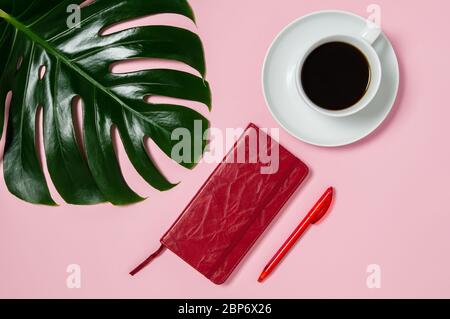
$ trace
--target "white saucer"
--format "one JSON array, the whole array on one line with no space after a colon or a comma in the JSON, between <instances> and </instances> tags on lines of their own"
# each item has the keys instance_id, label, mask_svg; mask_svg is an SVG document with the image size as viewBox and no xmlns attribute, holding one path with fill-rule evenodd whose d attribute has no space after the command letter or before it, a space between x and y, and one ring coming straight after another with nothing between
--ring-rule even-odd
<instances>
[{"instance_id":1,"label":"white saucer","mask_svg":"<svg viewBox=\"0 0 450 319\"><path fill-rule=\"evenodd\" d=\"M340 11L320 11L303 17L288 25L276 38L269 49L263 66L262 81L265 99L270 111L279 124L292 135L305 142L315 145L329 147L341 146L353 143L365 137L375 130L386 118L393 106L397 95L399 83L399 68L397 58L393 48L385 34L381 35L373 45L379 56L382 68L382 77L380 89L370 105L356 114L342 118L326 116L314 110L304 103L296 88L296 66L299 60L311 44L321 38L335 34L359 35L366 26L366 19L351 13Z\"/></svg>"}]
</instances>

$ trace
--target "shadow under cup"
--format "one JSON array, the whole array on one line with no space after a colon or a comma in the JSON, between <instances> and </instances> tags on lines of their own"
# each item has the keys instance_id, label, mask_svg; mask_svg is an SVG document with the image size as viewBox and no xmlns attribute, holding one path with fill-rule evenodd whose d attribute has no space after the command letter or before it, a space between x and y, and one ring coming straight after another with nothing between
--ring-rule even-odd
<instances>
[{"instance_id":1,"label":"shadow under cup","mask_svg":"<svg viewBox=\"0 0 450 319\"><path fill-rule=\"evenodd\" d=\"M323 114L334 116L347 116L355 113L366 107L375 96L381 82L381 65L377 54L371 45L365 39L349 36L333 36L321 40L311 47L299 63L297 75L297 86L300 94L309 106Z\"/></svg>"}]
</instances>

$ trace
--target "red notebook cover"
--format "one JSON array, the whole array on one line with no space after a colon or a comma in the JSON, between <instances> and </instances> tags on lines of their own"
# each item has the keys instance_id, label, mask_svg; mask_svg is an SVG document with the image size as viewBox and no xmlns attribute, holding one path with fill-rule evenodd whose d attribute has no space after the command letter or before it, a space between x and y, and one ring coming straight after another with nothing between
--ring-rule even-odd
<instances>
[{"instance_id":1,"label":"red notebook cover","mask_svg":"<svg viewBox=\"0 0 450 319\"><path fill-rule=\"evenodd\" d=\"M131 273L134 274L141 269L166 247L214 283L223 284L236 267L308 174L308 169L306 165L253 124L250 124L232 149L207 180L172 226L161 239L162 247ZM273 151L278 147L278 165L271 164L274 168L272 172L268 174L266 160L262 161L259 150L265 146ZM243 154L246 160L242 163ZM255 152L255 142L258 146Z\"/></svg>"}]
</instances>

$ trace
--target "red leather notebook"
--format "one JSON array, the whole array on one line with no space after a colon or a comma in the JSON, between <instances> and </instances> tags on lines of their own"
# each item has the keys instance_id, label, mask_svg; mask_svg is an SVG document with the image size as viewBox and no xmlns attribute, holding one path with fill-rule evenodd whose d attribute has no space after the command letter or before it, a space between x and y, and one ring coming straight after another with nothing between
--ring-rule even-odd
<instances>
[{"instance_id":1,"label":"red leather notebook","mask_svg":"<svg viewBox=\"0 0 450 319\"><path fill-rule=\"evenodd\" d=\"M172 226L161 239L162 246L130 274L134 275L166 248L172 251L215 284L223 284L239 263L309 173L306 165L253 124L250 124L232 149L207 180ZM265 148L279 153L273 157L270 170L268 170L267 157L263 161L260 150Z\"/></svg>"}]
</instances>

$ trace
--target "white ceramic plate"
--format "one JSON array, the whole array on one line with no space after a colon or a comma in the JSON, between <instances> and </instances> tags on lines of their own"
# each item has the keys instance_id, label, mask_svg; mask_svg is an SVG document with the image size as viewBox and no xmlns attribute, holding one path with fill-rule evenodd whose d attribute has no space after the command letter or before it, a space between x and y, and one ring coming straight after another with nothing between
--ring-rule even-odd
<instances>
[{"instance_id":1,"label":"white ceramic plate","mask_svg":"<svg viewBox=\"0 0 450 319\"><path fill-rule=\"evenodd\" d=\"M296 87L296 65L311 44L321 38L335 34L345 34L357 36L366 28L366 19L351 13L340 11L320 11L303 17L288 25L276 38L269 49L263 66L262 81L265 99L270 111L279 124L292 135L307 143L320 146L331 147L346 145L353 143L365 137L375 130L386 118L393 106L397 95L399 83L399 68L397 58L393 48L385 34L381 35L374 44L374 48L379 55L383 74L379 91L371 103L363 110L353 115L344 118L330 117L317 112L304 103Z\"/></svg>"}]
</instances>

